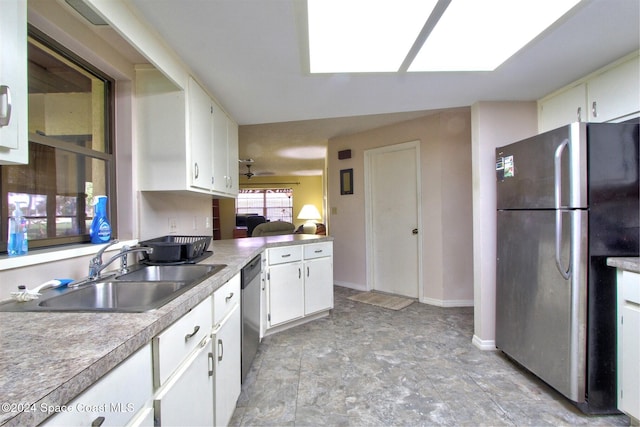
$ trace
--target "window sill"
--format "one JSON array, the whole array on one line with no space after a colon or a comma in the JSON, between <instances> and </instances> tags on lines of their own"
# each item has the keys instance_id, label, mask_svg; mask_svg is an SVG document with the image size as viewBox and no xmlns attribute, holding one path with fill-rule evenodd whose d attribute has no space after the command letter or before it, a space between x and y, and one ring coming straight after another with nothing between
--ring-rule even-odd
<instances>
[{"instance_id":1,"label":"window sill","mask_svg":"<svg viewBox=\"0 0 640 427\"><path fill-rule=\"evenodd\" d=\"M16 268L25 267L53 262L63 260L94 254L98 252L105 245L85 244L79 244L66 247L64 249L54 248L30 250L27 255L12 257L5 255L0 256L0 271L10 270ZM127 245L131 246L137 244L138 240L130 240L128 241L122 241L114 245L110 248L115 250Z\"/></svg>"}]
</instances>

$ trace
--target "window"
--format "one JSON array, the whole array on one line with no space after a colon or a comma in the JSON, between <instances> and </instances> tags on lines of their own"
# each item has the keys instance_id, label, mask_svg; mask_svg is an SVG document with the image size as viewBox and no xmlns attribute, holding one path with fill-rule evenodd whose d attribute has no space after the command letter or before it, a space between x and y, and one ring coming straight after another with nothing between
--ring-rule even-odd
<instances>
[{"instance_id":1,"label":"window","mask_svg":"<svg viewBox=\"0 0 640 427\"><path fill-rule=\"evenodd\" d=\"M236 200L236 214L256 214L264 216L269 221L280 221L293 222L293 202L292 197L293 193L293 189L241 189Z\"/></svg>"},{"instance_id":2,"label":"window","mask_svg":"<svg viewBox=\"0 0 640 427\"><path fill-rule=\"evenodd\" d=\"M114 163L111 138L112 110L111 80L30 27L28 40L29 144L29 165L0 166L2 223L0 230L2 241L0 251L6 251L8 219L18 206L27 222L27 232L30 248L89 241L89 230L93 214L93 195L107 195L110 203L109 218L115 231Z\"/></svg>"}]
</instances>

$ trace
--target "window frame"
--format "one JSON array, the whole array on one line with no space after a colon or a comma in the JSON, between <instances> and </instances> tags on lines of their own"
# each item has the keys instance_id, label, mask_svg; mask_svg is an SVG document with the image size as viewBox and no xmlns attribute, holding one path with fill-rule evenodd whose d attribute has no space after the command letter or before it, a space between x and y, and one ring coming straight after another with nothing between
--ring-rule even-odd
<instances>
[{"instance_id":1,"label":"window frame","mask_svg":"<svg viewBox=\"0 0 640 427\"><path fill-rule=\"evenodd\" d=\"M117 238L116 150L115 137L115 80L99 69L80 57L33 26L29 24L27 30L28 39L32 39L104 82L104 152L90 149L56 138L33 133L28 134L29 145L33 142L59 150L81 155L86 159L97 159L105 162L105 189L109 198L108 215L112 230L112 237ZM13 191L0 178L0 252L6 253L7 249L9 207L8 202L8 193ZM29 242L29 248L60 247L65 245L90 242L88 226L85 233L72 236L49 236L45 239L40 239ZM0 166L0 171L5 167L11 166ZM52 219L47 216L47 220ZM53 216L54 221L57 216Z\"/></svg>"},{"instance_id":2,"label":"window frame","mask_svg":"<svg viewBox=\"0 0 640 427\"><path fill-rule=\"evenodd\" d=\"M259 214L269 219L267 212L270 207L267 204L267 195L269 192L281 194L283 193L287 194L290 201L290 206L286 209L290 209L291 215L291 221L292 223L294 218L293 203L293 193L294 193L292 188L246 188L239 190L237 201L243 192L246 193L262 194L262 206L258 208L250 208L253 210L262 210ZM236 215L246 215L246 212L242 213L238 212L239 206L236 200L235 212L236 210ZM276 219L277 221L281 219Z\"/></svg>"}]
</instances>

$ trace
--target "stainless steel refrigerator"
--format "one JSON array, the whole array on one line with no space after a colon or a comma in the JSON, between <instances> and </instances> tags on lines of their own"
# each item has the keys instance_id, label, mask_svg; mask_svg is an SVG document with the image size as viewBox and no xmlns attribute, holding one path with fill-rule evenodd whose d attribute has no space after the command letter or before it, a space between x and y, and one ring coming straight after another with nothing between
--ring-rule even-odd
<instances>
[{"instance_id":1,"label":"stainless steel refrigerator","mask_svg":"<svg viewBox=\"0 0 640 427\"><path fill-rule=\"evenodd\" d=\"M497 209L496 347L571 400L584 412L593 414L616 413L616 302L615 269L606 266L606 258L612 256L638 256L640 233L638 124L575 123L496 149Z\"/></svg>"}]
</instances>

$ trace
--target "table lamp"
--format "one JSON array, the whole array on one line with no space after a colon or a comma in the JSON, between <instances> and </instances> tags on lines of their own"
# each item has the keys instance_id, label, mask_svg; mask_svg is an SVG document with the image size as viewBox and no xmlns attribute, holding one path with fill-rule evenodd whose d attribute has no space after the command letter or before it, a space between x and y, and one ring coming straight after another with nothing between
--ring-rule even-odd
<instances>
[{"instance_id":1,"label":"table lamp","mask_svg":"<svg viewBox=\"0 0 640 427\"><path fill-rule=\"evenodd\" d=\"M307 220L303 225L303 230L304 234L315 234L317 229L316 225L315 220L320 220L321 216L319 212L316 207L312 204L307 204L302 207L297 219Z\"/></svg>"}]
</instances>

